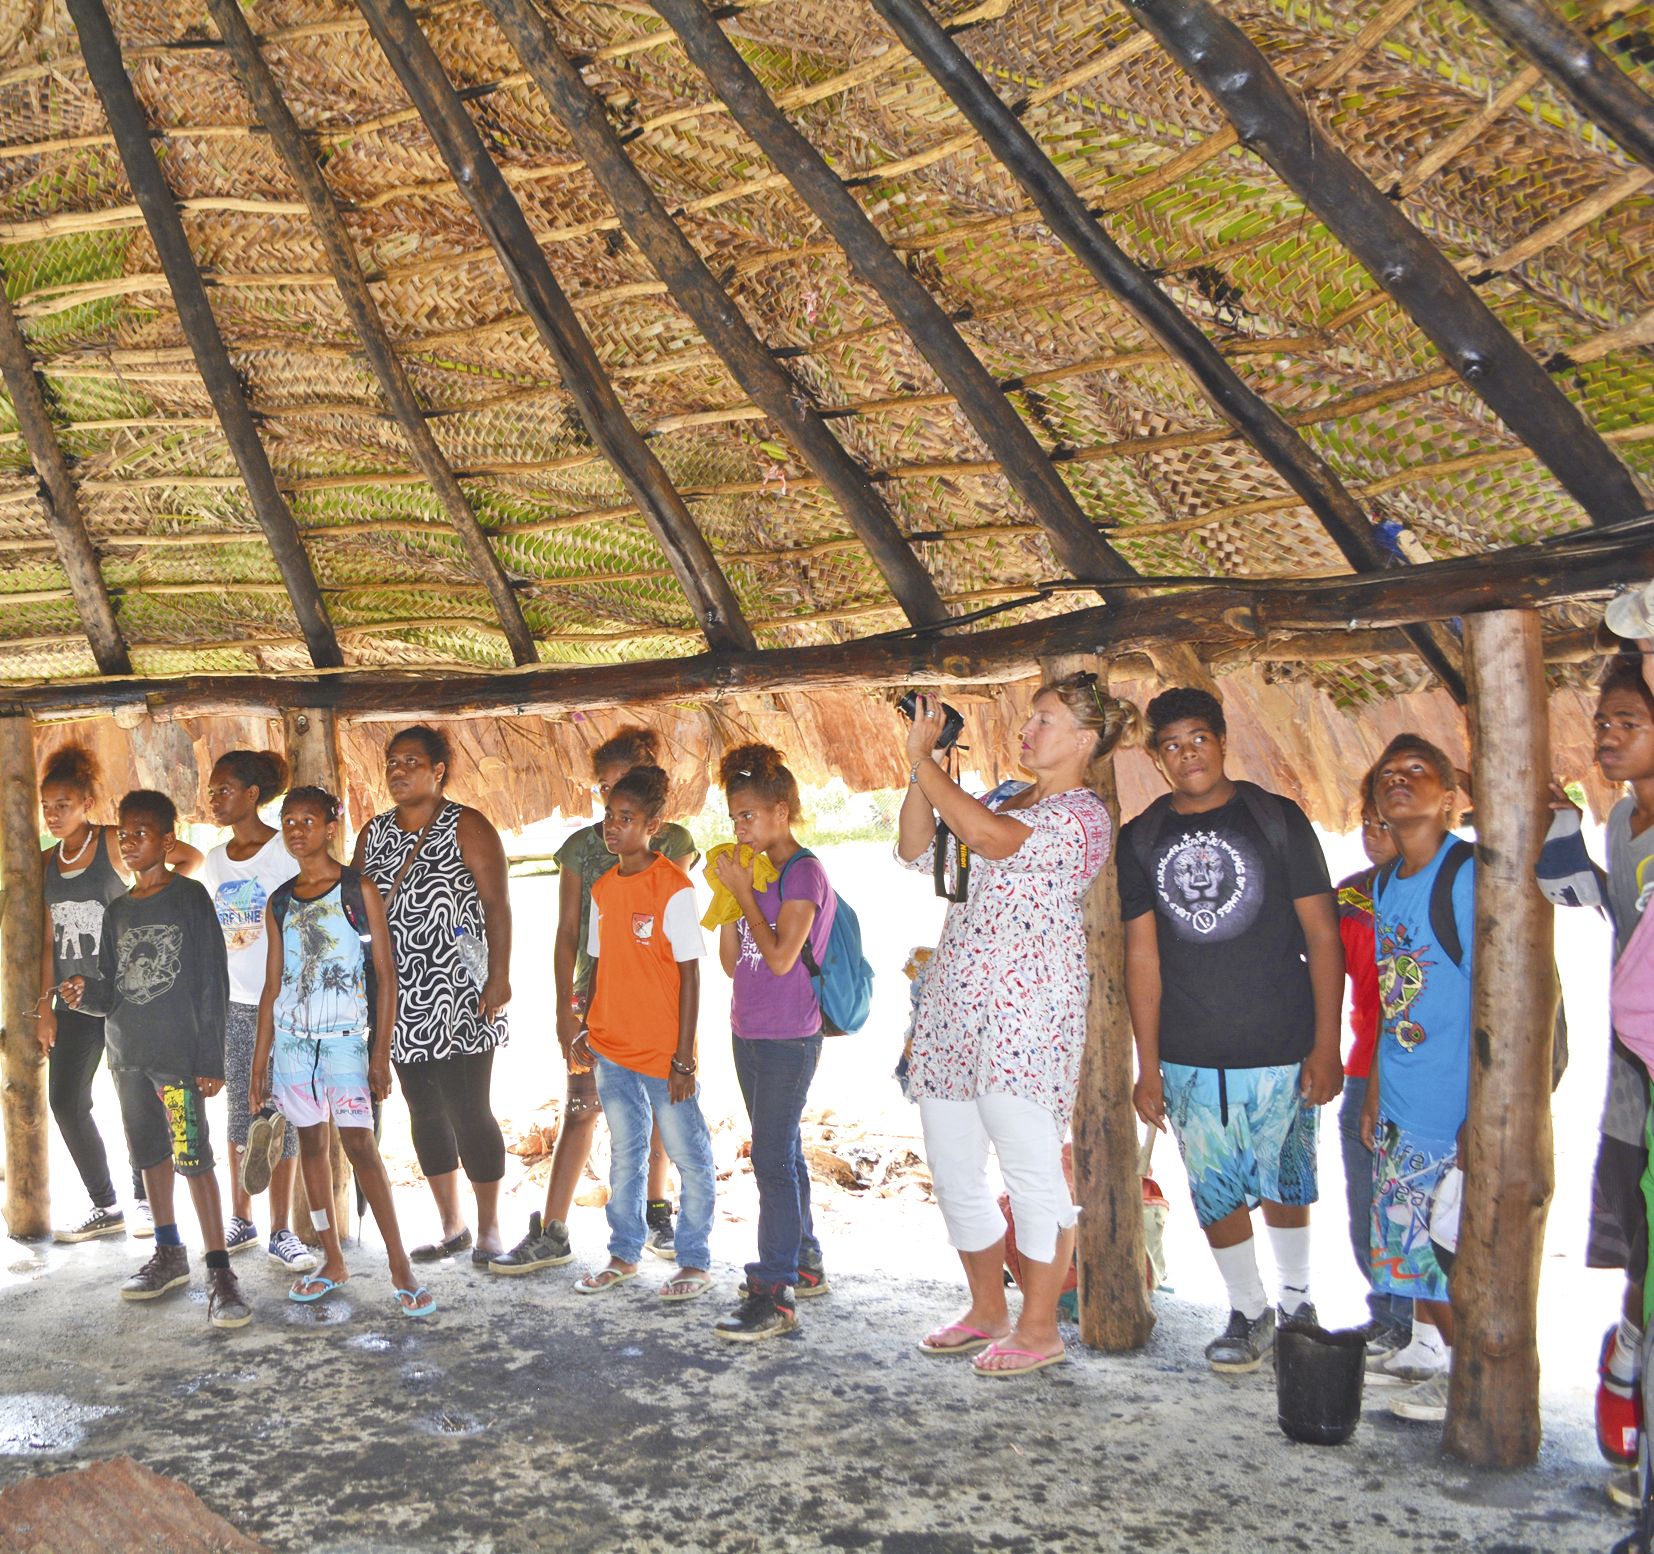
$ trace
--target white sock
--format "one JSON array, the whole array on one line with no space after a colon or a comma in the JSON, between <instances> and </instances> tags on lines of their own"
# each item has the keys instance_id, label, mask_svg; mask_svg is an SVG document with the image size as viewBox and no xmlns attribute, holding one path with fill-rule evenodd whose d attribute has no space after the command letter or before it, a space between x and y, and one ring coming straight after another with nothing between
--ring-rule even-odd
<instances>
[{"instance_id":1,"label":"white sock","mask_svg":"<svg viewBox=\"0 0 1654 1554\"><path fill-rule=\"evenodd\" d=\"M1408 1349L1435 1358L1445 1360L1448 1356L1448 1347L1444 1341L1438 1327L1421 1319L1415 1314L1412 1339Z\"/></svg>"},{"instance_id":2,"label":"white sock","mask_svg":"<svg viewBox=\"0 0 1654 1554\"><path fill-rule=\"evenodd\" d=\"M1310 1230L1308 1226L1288 1228L1266 1225L1278 1273L1280 1293L1279 1305L1288 1316L1292 1315L1310 1300Z\"/></svg>"},{"instance_id":3,"label":"white sock","mask_svg":"<svg viewBox=\"0 0 1654 1554\"><path fill-rule=\"evenodd\" d=\"M1259 1318L1268 1306L1267 1295L1258 1270L1252 1237L1247 1238L1236 1246L1211 1249L1227 1289L1231 1308L1239 1311L1250 1321Z\"/></svg>"},{"instance_id":4,"label":"white sock","mask_svg":"<svg viewBox=\"0 0 1654 1554\"><path fill-rule=\"evenodd\" d=\"M1607 1366L1611 1379L1624 1386L1635 1387L1640 1375L1639 1358L1644 1333L1623 1316L1619 1323Z\"/></svg>"}]
</instances>

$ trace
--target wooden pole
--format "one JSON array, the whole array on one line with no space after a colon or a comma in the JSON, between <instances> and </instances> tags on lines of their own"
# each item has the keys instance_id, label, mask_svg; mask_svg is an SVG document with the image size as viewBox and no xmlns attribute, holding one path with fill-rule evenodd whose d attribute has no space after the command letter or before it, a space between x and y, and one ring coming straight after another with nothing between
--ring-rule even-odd
<instances>
[{"instance_id":1,"label":"wooden pole","mask_svg":"<svg viewBox=\"0 0 1654 1554\"><path fill-rule=\"evenodd\" d=\"M1252 388L1146 270L1120 249L1059 169L922 0L873 0L875 8L944 90L993 154L1032 198L1051 229L1109 295L1118 300L1174 360L1184 365L1211 405L1305 502L1348 562L1358 571L1383 570L1397 561L1376 539L1369 517L1324 459ZM1465 699L1459 668L1426 626L1404 628L1415 649L1458 702Z\"/></svg>"},{"instance_id":2,"label":"wooden pole","mask_svg":"<svg viewBox=\"0 0 1654 1554\"><path fill-rule=\"evenodd\" d=\"M538 663L538 651L511 584L426 421L424 411L381 320L341 214L312 151L283 98L238 0L208 0L209 9L243 88L305 201L341 298L353 322L384 399L399 426L418 467L432 487L477 576L487 590L516 664Z\"/></svg>"},{"instance_id":3,"label":"wooden pole","mask_svg":"<svg viewBox=\"0 0 1654 1554\"><path fill-rule=\"evenodd\" d=\"M1090 522L1046 453L931 294L887 244L836 173L785 116L726 37L703 0L652 0L653 6L678 35L690 59L706 74L718 96L837 242L857 275L875 290L956 399L960 407L1050 540L1055 554L1076 578L1130 579L1136 573Z\"/></svg>"},{"instance_id":4,"label":"wooden pole","mask_svg":"<svg viewBox=\"0 0 1654 1554\"><path fill-rule=\"evenodd\" d=\"M1558 993L1554 974L1553 909L1534 884L1534 869L1549 821L1545 792L1550 765L1547 695L1537 612L1501 610L1468 616L1466 640L1470 685L1470 728L1477 825L1471 1071L1462 1220L1451 1284L1455 1336L1445 1448L1478 1465L1508 1468L1535 1462L1540 1443L1537 1301L1546 1214L1553 1188L1551 1085L1553 1022Z\"/></svg>"},{"instance_id":5,"label":"wooden pole","mask_svg":"<svg viewBox=\"0 0 1654 1554\"><path fill-rule=\"evenodd\" d=\"M732 589L679 492L626 413L568 299L557 282L521 208L486 147L464 104L404 0L357 0L375 40L403 84L451 172L489 238L519 300L536 327L593 440L626 485L671 564L712 649L732 652L753 650L756 642Z\"/></svg>"},{"instance_id":6,"label":"wooden pole","mask_svg":"<svg viewBox=\"0 0 1654 1554\"><path fill-rule=\"evenodd\" d=\"M561 49L547 20L530 0L485 0L554 113L569 133L575 149L611 201L622 227L743 389L792 443L806 464L830 490L911 623L923 624L947 619L947 611L927 570L902 534L864 467L842 446L822 418L807 391L772 354L707 267L625 151L603 105Z\"/></svg>"},{"instance_id":7,"label":"wooden pole","mask_svg":"<svg viewBox=\"0 0 1654 1554\"><path fill-rule=\"evenodd\" d=\"M1361 577L1213 582L1144 597L1131 585L1121 602L989 629L895 634L824 646L583 667L538 667L492 674L385 671L330 675L204 677L17 686L6 689L7 701L20 710L64 712L145 703L152 709L195 713L322 706L366 718L424 715L547 714L604 707L712 698L727 694L877 685L997 683L1035 672L1037 657L1070 652L1142 651L1148 643L1198 643L1209 660L1284 632L1341 632L1441 619L1491 608L1602 596L1631 576L1654 574L1654 525L1607 531L1579 530L1561 540Z\"/></svg>"},{"instance_id":8,"label":"wooden pole","mask_svg":"<svg viewBox=\"0 0 1654 1554\"><path fill-rule=\"evenodd\" d=\"M1433 342L1444 359L1575 498L1594 524L1634 520L1649 507L1631 473L1555 382L1482 301L1475 289L1433 242L1376 187L1315 123L1298 94L1282 80L1250 37L1207 0L1123 0L1128 10L1211 96L1249 150L1262 157Z\"/></svg>"},{"instance_id":9,"label":"wooden pole","mask_svg":"<svg viewBox=\"0 0 1654 1554\"><path fill-rule=\"evenodd\" d=\"M6 1153L5 1216L10 1235L23 1239L50 1234L46 1061L38 1047L36 1014L43 942L43 854L41 850L32 720L28 716L0 715L0 1077Z\"/></svg>"},{"instance_id":10,"label":"wooden pole","mask_svg":"<svg viewBox=\"0 0 1654 1554\"><path fill-rule=\"evenodd\" d=\"M284 713L285 740L293 786L317 785L341 799L341 814L345 799L343 766L340 755L336 714L327 709L293 709ZM329 1122L329 1150L333 1190L332 1219L343 1240L350 1224L352 1173L335 1123ZM296 1235L309 1246L320 1246L320 1239L311 1222L311 1205L301 1168L295 1175L291 1200L292 1226Z\"/></svg>"},{"instance_id":11,"label":"wooden pole","mask_svg":"<svg viewBox=\"0 0 1654 1554\"><path fill-rule=\"evenodd\" d=\"M1563 20L1551 7L1536 0L1467 0L1472 9L1573 102L1582 114L1603 128L1631 156L1654 169L1654 100L1636 84L1632 77L1597 48L1583 31Z\"/></svg>"},{"instance_id":12,"label":"wooden pole","mask_svg":"<svg viewBox=\"0 0 1654 1554\"><path fill-rule=\"evenodd\" d=\"M149 122L125 69L120 48L102 0L67 0L88 74L104 108L120 157L171 290L179 321L288 594L313 664L318 668L339 668L345 662L293 516L281 493L256 428L243 383L229 355L209 303L201 273L190 250L175 197L162 172L151 142Z\"/></svg>"},{"instance_id":13,"label":"wooden pole","mask_svg":"<svg viewBox=\"0 0 1654 1554\"><path fill-rule=\"evenodd\" d=\"M120 631L72 479L14 309L0 283L0 373L9 394L39 483L42 507L81 622L100 672L123 676L133 672L128 649Z\"/></svg>"},{"instance_id":14,"label":"wooden pole","mask_svg":"<svg viewBox=\"0 0 1654 1554\"><path fill-rule=\"evenodd\" d=\"M1138 1158L1138 1125L1133 1106L1133 1036L1124 990L1124 946L1114 847L1088 895L1085 909L1091 979L1087 1034L1072 1125L1075 1190L1080 1209L1077 1250L1081 1338L1089 1346L1111 1352L1135 1350L1146 1344L1157 1320L1145 1284L1146 1255ZM1042 657L1039 668L1048 680L1089 668L1103 674L1104 665L1086 655ZM1107 763L1099 787L1117 840L1120 817L1114 762Z\"/></svg>"}]
</instances>

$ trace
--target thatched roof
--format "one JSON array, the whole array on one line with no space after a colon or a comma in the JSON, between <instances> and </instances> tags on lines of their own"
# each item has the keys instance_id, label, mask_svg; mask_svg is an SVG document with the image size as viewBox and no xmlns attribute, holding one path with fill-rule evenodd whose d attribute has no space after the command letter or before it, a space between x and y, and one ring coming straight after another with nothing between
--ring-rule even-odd
<instances>
[{"instance_id":1,"label":"thatched roof","mask_svg":"<svg viewBox=\"0 0 1654 1554\"><path fill-rule=\"evenodd\" d=\"M1364 265L1275 162L1270 133L1192 77L1166 17L1201 5L1005 0L945 9L958 43L1119 247L1214 344L1244 385L1288 421L1360 523L1343 535L1202 392L1193 373L1079 263L1005 163L869 4L752 0L717 12L724 34L964 339L1059 472L1086 532L1033 505L991 436L823 222L649 5L572 0L543 15L646 182L793 383L798 414L815 407L925 569L903 608L867 534L668 291L484 0L429 0L416 16L634 426L675 486L760 651L841 642L921 624L929 583L953 615L1011 605L979 625L998 628L1097 602L1072 587L1080 555L1152 578L1304 580L1483 553L1630 517L1654 470L1654 170L1575 104L1582 99L1465 6L1445 0L1238 0L1223 6L1327 138L1468 280L1539 387L1422 326L1405 290L1416 264ZM323 176L381 325L459 495L447 494L392 411L303 190L200 0L129 0L110 9L115 40L245 402L346 670L509 669L515 657L571 666L677 658L706 646L683 569L612 464L468 197L365 18L397 12L401 0L267 0L245 7L263 61ZM0 402L0 682L94 678L98 573L135 675L294 675L322 661L217 394L162 258L134 161L88 63L98 0L11 0L0 5L0 265L92 549L89 572L65 548L65 509L8 399ZM1432 683L1408 642L1370 631L1267 674L1310 683L1346 707ZM1559 7L1635 96L1654 87L1654 4L1568 0ZM1559 639L1590 623L1589 610L1551 602L1546 621ZM1523 402L1553 395L1550 445L1522 421ZM1473 310L1444 291L1449 330Z\"/></svg>"}]
</instances>

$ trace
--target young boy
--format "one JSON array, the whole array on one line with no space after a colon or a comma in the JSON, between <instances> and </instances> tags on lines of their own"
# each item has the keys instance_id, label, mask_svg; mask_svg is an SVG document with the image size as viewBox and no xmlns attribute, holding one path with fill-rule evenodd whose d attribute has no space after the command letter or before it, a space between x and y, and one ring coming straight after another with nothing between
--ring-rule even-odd
<instances>
[{"instance_id":1,"label":"young boy","mask_svg":"<svg viewBox=\"0 0 1654 1554\"><path fill-rule=\"evenodd\" d=\"M223 1087L228 972L225 945L211 898L203 886L167 867L178 818L172 801L158 792L139 790L126 794L118 808L117 844L134 885L107 907L96 975L71 977L57 991L67 1005L104 1016L107 1048L132 1159L142 1171L155 1222L155 1254L120 1289L125 1300L151 1300L189 1281L189 1265L173 1208L175 1174L186 1181L207 1252L208 1318L214 1327L239 1328L252 1319L226 1252L222 1211L204 1104Z\"/></svg>"},{"instance_id":2,"label":"young boy","mask_svg":"<svg viewBox=\"0 0 1654 1554\"><path fill-rule=\"evenodd\" d=\"M1345 967L1330 878L1315 834L1296 803L1225 775L1225 716L1217 698L1202 690L1177 687L1158 696L1147 708L1150 753L1172 790L1121 830L1117 871L1126 936L1126 989L1140 1066L1133 1104L1143 1121L1177 1134L1197 1214L1227 1288L1231 1310L1226 1330L1205 1347L1209 1365L1218 1372L1254 1372L1274 1345L1275 1319L1256 1265L1250 1210L1261 1203L1280 1278L1280 1316L1311 1319L1309 1210L1317 1197L1315 1109L1340 1094L1339 1023Z\"/></svg>"}]
</instances>

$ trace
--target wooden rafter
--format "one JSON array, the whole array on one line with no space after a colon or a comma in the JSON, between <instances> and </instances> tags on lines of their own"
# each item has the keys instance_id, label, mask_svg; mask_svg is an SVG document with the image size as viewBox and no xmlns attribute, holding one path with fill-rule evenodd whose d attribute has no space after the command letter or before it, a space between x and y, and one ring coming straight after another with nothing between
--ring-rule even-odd
<instances>
[{"instance_id":1,"label":"wooden rafter","mask_svg":"<svg viewBox=\"0 0 1654 1554\"><path fill-rule=\"evenodd\" d=\"M668 558L711 648L749 652L756 644L729 583L677 490L625 411L588 338L550 268L517 201L486 148L464 105L404 0L357 0L358 6L493 245L517 297L532 318L592 438L625 483Z\"/></svg>"},{"instance_id":2,"label":"wooden rafter","mask_svg":"<svg viewBox=\"0 0 1654 1554\"><path fill-rule=\"evenodd\" d=\"M237 0L208 0L209 10L232 61L238 80L300 191L328 260L334 283L354 325L385 400L405 438L415 462L431 486L482 584L486 587L517 665L538 661L535 641L509 581L426 421L424 411L384 327L341 214L304 135L287 106Z\"/></svg>"},{"instance_id":3,"label":"wooden rafter","mask_svg":"<svg viewBox=\"0 0 1654 1554\"><path fill-rule=\"evenodd\" d=\"M1647 509L1635 479L1569 399L1479 297L1470 283L1328 137L1246 34L1206 0L1123 0L1130 12L1211 96L1247 147L1263 157L1425 333L1462 379L1539 458L1596 524L1629 521Z\"/></svg>"},{"instance_id":4,"label":"wooden rafter","mask_svg":"<svg viewBox=\"0 0 1654 1554\"><path fill-rule=\"evenodd\" d=\"M1149 644L1189 643L1215 655L1286 633L1382 629L1503 608L1602 596L1631 575L1654 575L1654 517L1610 533L1587 530L1550 542L1360 577L1191 584L1149 594L1164 578L1069 587L1101 586L1119 602L995 629L932 628L821 646L589 667L538 666L503 673L365 672L331 676L196 677L14 687L6 697L21 710L93 709L145 700L152 708L194 713L286 707L329 707L359 716L476 715L505 711L548 714L607 706L655 704L741 692L932 684L996 683L1036 672L1039 658L1061 653L1126 654Z\"/></svg>"},{"instance_id":5,"label":"wooden rafter","mask_svg":"<svg viewBox=\"0 0 1654 1554\"><path fill-rule=\"evenodd\" d=\"M602 103L563 52L542 13L528 0L485 0L586 165L609 198L626 233L753 402L779 427L835 498L911 623L924 624L945 619L947 613L929 574L904 537L864 467L838 442L804 389L758 337L626 153Z\"/></svg>"},{"instance_id":6,"label":"wooden rafter","mask_svg":"<svg viewBox=\"0 0 1654 1554\"><path fill-rule=\"evenodd\" d=\"M13 307L0 283L0 370L38 480L41 504L82 625L98 668L106 675L132 674L130 655L117 621L72 479Z\"/></svg>"},{"instance_id":7,"label":"wooden rafter","mask_svg":"<svg viewBox=\"0 0 1654 1554\"><path fill-rule=\"evenodd\" d=\"M1473 10L1573 102L1579 111L1609 134L1630 155L1654 170L1654 102L1626 72L1617 67L1584 33L1558 16L1541 0L1467 0Z\"/></svg>"},{"instance_id":8,"label":"wooden rafter","mask_svg":"<svg viewBox=\"0 0 1654 1554\"><path fill-rule=\"evenodd\" d=\"M231 360L210 305L200 271L191 252L174 197L151 146L148 121L124 67L120 48L102 0L67 0L83 58L110 125L121 160L171 289L179 320L287 592L313 663L320 669L343 666L339 644L294 519L279 489L248 405L245 388Z\"/></svg>"},{"instance_id":9,"label":"wooden rafter","mask_svg":"<svg viewBox=\"0 0 1654 1554\"><path fill-rule=\"evenodd\" d=\"M1172 358L1183 365L1217 411L1304 501L1355 571L1383 570L1396 560L1377 540L1367 515L1323 458L1238 374L1210 340L1145 271L1118 246L1021 121L1017 112L1003 101L922 0L872 0L907 49L937 81L995 157L1033 199L1052 230L1108 294L1119 301ZM1463 678L1449 653L1426 626L1412 626L1406 632L1416 650L1458 702L1466 701Z\"/></svg>"},{"instance_id":10,"label":"wooden rafter","mask_svg":"<svg viewBox=\"0 0 1654 1554\"><path fill-rule=\"evenodd\" d=\"M944 383L1047 535L1058 558L1077 577L1130 578L1134 571L1087 518L1034 435L1013 410L996 381L971 350L938 303L887 244L840 179L765 91L701 0L652 0L653 7L674 28L692 61L706 75L727 108L840 245L853 269L881 298Z\"/></svg>"}]
</instances>

